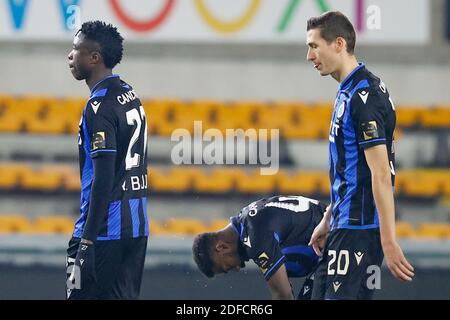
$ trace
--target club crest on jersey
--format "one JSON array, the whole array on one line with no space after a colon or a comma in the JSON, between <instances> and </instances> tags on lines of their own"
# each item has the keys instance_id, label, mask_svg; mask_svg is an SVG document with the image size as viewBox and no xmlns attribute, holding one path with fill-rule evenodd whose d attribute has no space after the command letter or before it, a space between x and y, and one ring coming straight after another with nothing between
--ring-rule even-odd
<instances>
[{"instance_id":1,"label":"club crest on jersey","mask_svg":"<svg viewBox=\"0 0 450 320\"><path fill-rule=\"evenodd\" d=\"M363 136L364 140L368 140L372 139L377 138L379 137L378 128L377 130L377 125L376 121L370 121L366 123L362 123L362 128Z\"/></svg>"},{"instance_id":2,"label":"club crest on jersey","mask_svg":"<svg viewBox=\"0 0 450 320\"><path fill-rule=\"evenodd\" d=\"M337 112L337 118L342 118L343 114L344 115L346 104L344 100L339 106Z\"/></svg>"},{"instance_id":3,"label":"club crest on jersey","mask_svg":"<svg viewBox=\"0 0 450 320\"><path fill-rule=\"evenodd\" d=\"M101 131L103 132L98 132L94 134L92 140L91 151L96 151L94 150L102 149L106 148L106 145L105 132Z\"/></svg>"}]
</instances>

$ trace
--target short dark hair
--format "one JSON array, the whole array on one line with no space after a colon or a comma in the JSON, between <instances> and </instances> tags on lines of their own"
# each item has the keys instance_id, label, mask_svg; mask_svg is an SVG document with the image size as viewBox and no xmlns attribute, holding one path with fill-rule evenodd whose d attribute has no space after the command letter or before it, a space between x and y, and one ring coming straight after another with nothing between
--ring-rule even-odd
<instances>
[{"instance_id":1,"label":"short dark hair","mask_svg":"<svg viewBox=\"0 0 450 320\"><path fill-rule=\"evenodd\" d=\"M91 21L83 23L80 30L77 33L77 34L81 32L85 37L87 39L95 42L99 44L100 48L100 52L103 58L104 63L107 68L113 68L121 62L123 54L123 38L118 31L117 28L110 24L96 20L98 21Z\"/></svg>"},{"instance_id":2,"label":"short dark hair","mask_svg":"<svg viewBox=\"0 0 450 320\"><path fill-rule=\"evenodd\" d=\"M327 41L327 43L334 41L337 37L341 37L345 39L347 44L347 52L352 55L354 52L356 40L356 34L353 26L349 19L342 13L338 11L328 11L317 17L310 18L307 22L307 31L313 29L320 28L321 37Z\"/></svg>"},{"instance_id":3,"label":"short dark hair","mask_svg":"<svg viewBox=\"0 0 450 320\"><path fill-rule=\"evenodd\" d=\"M203 233L196 236L194 240L192 248L193 252L193 257L195 262L202 273L209 278L214 277L214 272L212 269L214 264L212 258L213 246L216 238L215 233L210 232L208 233Z\"/></svg>"}]
</instances>

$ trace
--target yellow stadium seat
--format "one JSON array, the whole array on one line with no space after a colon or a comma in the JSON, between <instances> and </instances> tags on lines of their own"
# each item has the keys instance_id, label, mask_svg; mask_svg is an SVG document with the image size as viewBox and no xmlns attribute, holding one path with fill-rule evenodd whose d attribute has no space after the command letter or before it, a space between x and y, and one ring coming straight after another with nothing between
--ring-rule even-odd
<instances>
[{"instance_id":1,"label":"yellow stadium seat","mask_svg":"<svg viewBox=\"0 0 450 320\"><path fill-rule=\"evenodd\" d=\"M67 191L74 192L79 192L81 188L81 183L79 171L75 170L72 170L65 172L62 177L62 184L63 188Z\"/></svg>"},{"instance_id":2,"label":"yellow stadium seat","mask_svg":"<svg viewBox=\"0 0 450 320\"><path fill-rule=\"evenodd\" d=\"M209 174L205 171L195 177L194 182L194 189L199 192L212 193L224 193L232 191L235 184L235 175L231 169L224 169L220 168L218 169L213 169Z\"/></svg>"},{"instance_id":3,"label":"yellow stadium seat","mask_svg":"<svg viewBox=\"0 0 450 320\"><path fill-rule=\"evenodd\" d=\"M446 197L450 197L450 178L448 179L446 179L443 184L443 193Z\"/></svg>"},{"instance_id":4,"label":"yellow stadium seat","mask_svg":"<svg viewBox=\"0 0 450 320\"><path fill-rule=\"evenodd\" d=\"M14 214L0 214L0 233L28 233L32 231L32 227L29 220L25 217L20 215Z\"/></svg>"},{"instance_id":5,"label":"yellow stadium seat","mask_svg":"<svg viewBox=\"0 0 450 320\"><path fill-rule=\"evenodd\" d=\"M257 169L247 173L243 170L237 172L237 177L236 185L237 183L237 188L240 192L247 193L266 193L273 192L276 186L275 181L275 175L261 175L260 170L261 169Z\"/></svg>"},{"instance_id":6,"label":"yellow stadium seat","mask_svg":"<svg viewBox=\"0 0 450 320\"><path fill-rule=\"evenodd\" d=\"M321 133L320 122L316 121L317 119L312 120L313 114L313 110L303 103L299 102L290 103L288 102L278 102L273 105L277 108L273 111L277 116L279 120L279 126L281 130L280 134L287 139L314 139L319 138Z\"/></svg>"},{"instance_id":7,"label":"yellow stadium seat","mask_svg":"<svg viewBox=\"0 0 450 320\"><path fill-rule=\"evenodd\" d=\"M150 236L159 236L170 235L170 233L164 225L164 223L160 223L159 221L152 219L149 221L149 225L150 231L149 229Z\"/></svg>"},{"instance_id":8,"label":"yellow stadium seat","mask_svg":"<svg viewBox=\"0 0 450 320\"><path fill-rule=\"evenodd\" d=\"M149 133L156 133L162 136L171 136L174 130L179 128L177 121L182 117L181 113L183 113L184 109L185 102L181 100L173 99L161 99L157 101L154 101L151 105L152 112L148 115L149 127Z\"/></svg>"},{"instance_id":9,"label":"yellow stadium seat","mask_svg":"<svg viewBox=\"0 0 450 320\"><path fill-rule=\"evenodd\" d=\"M420 115L420 120L421 125L427 128L450 128L450 106L443 106L434 108L424 109Z\"/></svg>"},{"instance_id":10,"label":"yellow stadium seat","mask_svg":"<svg viewBox=\"0 0 450 320\"><path fill-rule=\"evenodd\" d=\"M278 189L280 193L291 194L307 194L311 195L319 192L326 195L329 193L329 181L326 172L316 171L306 171L300 170L294 172L282 171L278 174L277 179L278 184Z\"/></svg>"},{"instance_id":11,"label":"yellow stadium seat","mask_svg":"<svg viewBox=\"0 0 450 320\"><path fill-rule=\"evenodd\" d=\"M40 167L40 170L47 172L52 172L56 174L61 174L61 184L63 189L67 191L73 191L80 192L80 181L79 168L75 166L63 165L45 165Z\"/></svg>"},{"instance_id":12,"label":"yellow stadium seat","mask_svg":"<svg viewBox=\"0 0 450 320\"><path fill-rule=\"evenodd\" d=\"M430 238L438 238L443 239L450 238L450 224L444 223L423 223L418 226L417 230L417 234L419 237Z\"/></svg>"},{"instance_id":13,"label":"yellow stadium seat","mask_svg":"<svg viewBox=\"0 0 450 320\"><path fill-rule=\"evenodd\" d=\"M271 103L269 103L263 108L259 108L258 112L258 119L260 126L260 128L271 129L277 129L281 131L284 124L280 120L281 115L277 112L280 108L277 108L275 104Z\"/></svg>"},{"instance_id":14,"label":"yellow stadium seat","mask_svg":"<svg viewBox=\"0 0 450 320\"><path fill-rule=\"evenodd\" d=\"M22 178L27 175L31 172L31 168L27 165L17 164L4 163L0 165L0 188L6 188L4 189L14 188L18 186Z\"/></svg>"},{"instance_id":15,"label":"yellow stadium seat","mask_svg":"<svg viewBox=\"0 0 450 320\"><path fill-rule=\"evenodd\" d=\"M317 184L313 176L305 174L303 171L289 172L284 170L279 172L277 176L277 186L280 193L285 194L310 194L314 193L317 189Z\"/></svg>"},{"instance_id":16,"label":"yellow stadium seat","mask_svg":"<svg viewBox=\"0 0 450 320\"><path fill-rule=\"evenodd\" d=\"M235 118L235 108L229 103L219 103L219 102L211 106L211 126L219 130L224 134L226 133L226 129L238 129L237 122Z\"/></svg>"},{"instance_id":17,"label":"yellow stadium seat","mask_svg":"<svg viewBox=\"0 0 450 320\"><path fill-rule=\"evenodd\" d=\"M72 123L73 116L67 116L67 110L65 110L65 101L58 99L49 99L43 99L39 102L41 106L38 113L33 116L29 117L26 121L26 127L27 131L34 133L38 133L57 134L66 133L69 128L69 119Z\"/></svg>"},{"instance_id":18,"label":"yellow stadium seat","mask_svg":"<svg viewBox=\"0 0 450 320\"><path fill-rule=\"evenodd\" d=\"M166 221L167 231L173 234L185 234L194 235L205 232L209 228L201 221L196 219L182 218L171 218Z\"/></svg>"},{"instance_id":19,"label":"yellow stadium seat","mask_svg":"<svg viewBox=\"0 0 450 320\"><path fill-rule=\"evenodd\" d=\"M78 133L81 119L84 109L86 105L86 99L78 98L71 98L69 99L60 101L62 109L63 114L62 119L66 124L66 128L68 132L74 134Z\"/></svg>"},{"instance_id":20,"label":"yellow stadium seat","mask_svg":"<svg viewBox=\"0 0 450 320\"><path fill-rule=\"evenodd\" d=\"M207 229L205 232L214 232L220 230L224 228L229 224L230 224L230 219L213 219L206 225ZM237 213L230 213L230 215L234 215Z\"/></svg>"},{"instance_id":21,"label":"yellow stadium seat","mask_svg":"<svg viewBox=\"0 0 450 320\"><path fill-rule=\"evenodd\" d=\"M267 105L262 102L254 101L237 101L232 104L232 108L234 115L234 128L240 128L247 129L251 128L258 129L267 129L263 124L263 118L259 116L268 108Z\"/></svg>"},{"instance_id":22,"label":"yellow stadium seat","mask_svg":"<svg viewBox=\"0 0 450 320\"><path fill-rule=\"evenodd\" d=\"M330 194L330 184L329 173L325 171L317 171L314 173L318 182L319 189L322 196L324 196L328 197Z\"/></svg>"},{"instance_id":23,"label":"yellow stadium seat","mask_svg":"<svg viewBox=\"0 0 450 320\"><path fill-rule=\"evenodd\" d=\"M318 102L313 104L309 108L309 116L312 122L316 122L319 132L319 138L328 139L330 130L330 124L332 116L333 108L333 102Z\"/></svg>"},{"instance_id":24,"label":"yellow stadium seat","mask_svg":"<svg viewBox=\"0 0 450 320\"><path fill-rule=\"evenodd\" d=\"M34 233L44 233L42 234L54 233L71 234L74 230L74 220L66 216L40 216L35 219L32 228Z\"/></svg>"},{"instance_id":25,"label":"yellow stadium seat","mask_svg":"<svg viewBox=\"0 0 450 320\"><path fill-rule=\"evenodd\" d=\"M148 134L151 135L157 134L162 135L159 129L160 126L164 124L165 125L167 121L164 106L160 101L155 99L149 100L143 100L143 106L147 117L148 127Z\"/></svg>"},{"instance_id":26,"label":"yellow stadium seat","mask_svg":"<svg viewBox=\"0 0 450 320\"><path fill-rule=\"evenodd\" d=\"M0 132L19 132L24 130L25 116L22 111L20 106L18 100L12 97L8 97L2 96L4 97L0 97Z\"/></svg>"},{"instance_id":27,"label":"yellow stadium seat","mask_svg":"<svg viewBox=\"0 0 450 320\"><path fill-rule=\"evenodd\" d=\"M188 130L192 134L194 131L194 126L196 122L198 122L197 126L200 125L203 132L208 129L214 126L209 122L212 117L211 112L211 106L213 102L203 101L194 101L192 102L185 102L181 107L177 108L174 123L177 128L183 128Z\"/></svg>"},{"instance_id":28,"label":"yellow stadium seat","mask_svg":"<svg viewBox=\"0 0 450 320\"><path fill-rule=\"evenodd\" d=\"M20 187L26 190L47 191L55 191L61 186L62 180L62 173L52 169L53 168L43 168L35 170L30 170L20 178Z\"/></svg>"},{"instance_id":29,"label":"yellow stadium seat","mask_svg":"<svg viewBox=\"0 0 450 320\"><path fill-rule=\"evenodd\" d=\"M396 222L396 233L399 238L405 238L412 237L416 236L417 233L414 227L414 226L407 222Z\"/></svg>"},{"instance_id":30,"label":"yellow stadium seat","mask_svg":"<svg viewBox=\"0 0 450 320\"><path fill-rule=\"evenodd\" d=\"M192 188L194 176L199 174L199 169L194 168L182 167L175 167L168 170L162 170L155 168L149 168L149 184L150 190L153 190L161 192L185 192Z\"/></svg>"},{"instance_id":31,"label":"yellow stadium seat","mask_svg":"<svg viewBox=\"0 0 450 320\"><path fill-rule=\"evenodd\" d=\"M401 105L403 106L396 107L396 123L398 127L413 127L418 125L419 123L419 118L420 118L423 107L415 106L411 106Z\"/></svg>"},{"instance_id":32,"label":"yellow stadium seat","mask_svg":"<svg viewBox=\"0 0 450 320\"><path fill-rule=\"evenodd\" d=\"M396 175L397 180L396 185L401 193L408 196L415 197L434 197L439 195L441 191L441 186L438 179L434 176L427 173L426 171L413 170L411 171L399 171Z\"/></svg>"}]
</instances>

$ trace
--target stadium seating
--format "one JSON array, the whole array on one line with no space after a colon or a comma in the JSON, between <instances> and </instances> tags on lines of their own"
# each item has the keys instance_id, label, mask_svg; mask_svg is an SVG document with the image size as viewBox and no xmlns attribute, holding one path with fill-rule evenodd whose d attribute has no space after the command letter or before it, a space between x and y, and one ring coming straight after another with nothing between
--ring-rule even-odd
<instances>
[{"instance_id":1,"label":"stadium seating","mask_svg":"<svg viewBox=\"0 0 450 320\"><path fill-rule=\"evenodd\" d=\"M222 194L233 192L248 194L262 194L269 193L318 195L327 196L329 192L329 179L326 171L312 171L280 169L276 175L261 175L259 169L246 170L236 167L217 167L211 170L207 170L196 167L175 166L168 168L149 167L149 188L152 193L183 193L188 192ZM79 169L73 166L57 165L49 165L34 167L24 164L2 163L0 167L0 190L13 190L51 192L79 192L80 186ZM414 170L401 170L396 173L396 195L418 198L432 198L442 196L450 196L450 169L416 169Z\"/></svg>"},{"instance_id":2,"label":"stadium seating","mask_svg":"<svg viewBox=\"0 0 450 320\"><path fill-rule=\"evenodd\" d=\"M0 217L0 233L27 233L31 232L32 229L31 224L27 218L27 217L15 214L1 214Z\"/></svg>"},{"instance_id":3,"label":"stadium seating","mask_svg":"<svg viewBox=\"0 0 450 320\"><path fill-rule=\"evenodd\" d=\"M273 102L247 101L225 102L221 101L201 100L190 101L186 100L164 98L160 99L144 100L143 104L149 121L149 134L153 135L170 136L175 128L184 128L192 133L194 121L202 121L203 130L213 127L224 132L225 129L250 128L280 129L281 135L287 139L308 139L327 138L332 108L332 102L321 102L309 104L299 101L289 102L277 101ZM20 97L0 95L0 132L20 132L58 134L76 133L82 111L85 105L85 100L78 98L60 99L48 97L36 97L32 96ZM431 108L422 106L396 106L397 124L399 129L417 128L432 129L450 128L450 107L443 105L438 105Z\"/></svg>"},{"instance_id":4,"label":"stadium seating","mask_svg":"<svg viewBox=\"0 0 450 320\"><path fill-rule=\"evenodd\" d=\"M0 214L0 234L8 234L15 233L28 235L29 234L64 234L69 235L73 232L74 220L70 216L62 215L40 216L36 218L32 219L26 216L17 214ZM166 220L160 220L150 219L150 234L153 236L166 236L195 235L199 233L216 231L226 227L229 223L229 219L215 219L208 221L191 218L171 218ZM396 223L396 233L399 238L428 239L445 239L450 240L450 223L421 223L417 225L401 221Z\"/></svg>"}]
</instances>

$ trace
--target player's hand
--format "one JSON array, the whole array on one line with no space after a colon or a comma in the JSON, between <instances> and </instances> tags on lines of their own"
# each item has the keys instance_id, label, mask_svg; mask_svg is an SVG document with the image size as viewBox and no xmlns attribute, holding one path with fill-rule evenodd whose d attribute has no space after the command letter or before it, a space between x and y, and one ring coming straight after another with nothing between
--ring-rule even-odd
<instances>
[{"instance_id":1,"label":"player's hand","mask_svg":"<svg viewBox=\"0 0 450 320\"><path fill-rule=\"evenodd\" d=\"M314 230L310 241L308 245L311 245L318 256L322 256L322 252L321 251L323 248L330 229L330 227L329 223L327 219L322 219L322 221L318 224Z\"/></svg>"},{"instance_id":2,"label":"player's hand","mask_svg":"<svg viewBox=\"0 0 450 320\"><path fill-rule=\"evenodd\" d=\"M95 252L93 243L88 243L80 242L79 246L75 260L75 265L79 268L80 272L81 282L81 290L87 284L96 280L95 263Z\"/></svg>"},{"instance_id":3,"label":"player's hand","mask_svg":"<svg viewBox=\"0 0 450 320\"><path fill-rule=\"evenodd\" d=\"M396 241L383 244L383 250L387 266L394 277L401 281L411 281L414 276L414 269L412 265L407 261L400 247Z\"/></svg>"}]
</instances>

